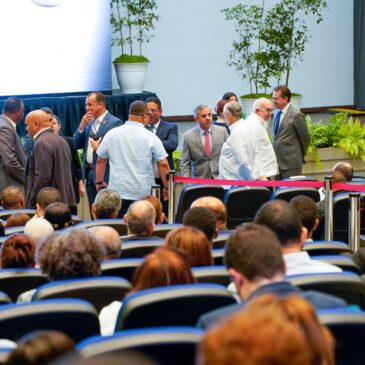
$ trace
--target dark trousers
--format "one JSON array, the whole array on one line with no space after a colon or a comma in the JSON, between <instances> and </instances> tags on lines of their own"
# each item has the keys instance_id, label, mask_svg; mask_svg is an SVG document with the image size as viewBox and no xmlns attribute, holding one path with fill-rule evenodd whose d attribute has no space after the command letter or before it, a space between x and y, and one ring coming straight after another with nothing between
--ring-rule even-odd
<instances>
[{"instance_id":1,"label":"dark trousers","mask_svg":"<svg viewBox=\"0 0 365 365\"><path fill-rule=\"evenodd\" d=\"M86 185L86 190L88 198L90 214L91 216L91 207L95 200L95 198L97 194L97 192L94 180L93 179L92 169L87 168L85 169Z\"/></svg>"},{"instance_id":2,"label":"dark trousers","mask_svg":"<svg viewBox=\"0 0 365 365\"><path fill-rule=\"evenodd\" d=\"M285 170L281 170L279 167L280 174L282 178L287 178L293 176L297 176L302 175L302 167L293 169Z\"/></svg>"},{"instance_id":3,"label":"dark trousers","mask_svg":"<svg viewBox=\"0 0 365 365\"><path fill-rule=\"evenodd\" d=\"M127 212L128 209L131 204L135 202L135 200L131 200L123 199L122 197L122 206L118 214L118 218L124 219L123 218L123 217Z\"/></svg>"},{"instance_id":4,"label":"dark trousers","mask_svg":"<svg viewBox=\"0 0 365 365\"><path fill-rule=\"evenodd\" d=\"M160 200L162 204L162 210L166 217L167 219L168 215L168 201L163 199L163 186L162 179L160 178L155 178L155 180L156 184L160 186L161 194L161 198Z\"/></svg>"}]
</instances>

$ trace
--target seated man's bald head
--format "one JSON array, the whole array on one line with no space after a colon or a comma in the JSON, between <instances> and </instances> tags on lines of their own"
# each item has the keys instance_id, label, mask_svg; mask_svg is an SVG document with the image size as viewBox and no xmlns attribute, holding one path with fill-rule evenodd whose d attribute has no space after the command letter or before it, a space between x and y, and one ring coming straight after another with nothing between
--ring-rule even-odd
<instances>
[{"instance_id":1,"label":"seated man's bald head","mask_svg":"<svg viewBox=\"0 0 365 365\"><path fill-rule=\"evenodd\" d=\"M225 230L228 228L226 227L227 221L227 211L225 206L223 202L219 199L215 197L211 196L205 196L207 197L202 197L197 199L191 204L191 208L200 207L206 208L207 209L211 211L216 217L216 229L219 231Z\"/></svg>"}]
</instances>

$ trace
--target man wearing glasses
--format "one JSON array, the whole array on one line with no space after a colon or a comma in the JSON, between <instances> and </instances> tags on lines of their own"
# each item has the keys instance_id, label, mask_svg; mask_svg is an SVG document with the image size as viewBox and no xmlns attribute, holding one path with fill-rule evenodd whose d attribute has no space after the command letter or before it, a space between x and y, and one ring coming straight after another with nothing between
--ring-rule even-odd
<instances>
[{"instance_id":1,"label":"man wearing glasses","mask_svg":"<svg viewBox=\"0 0 365 365\"><path fill-rule=\"evenodd\" d=\"M118 216L122 217L133 202L151 193L151 186L155 184L155 179L154 166L156 163L163 185L163 196L167 199L168 194L166 176L169 170L169 165L167 159L167 154L160 139L156 135L145 128L148 124L150 115L146 103L142 101L135 101L130 105L128 121L123 126L117 127L108 132L103 139L97 151L98 157L96 165L96 188L98 191L107 185L104 181L104 176L107 164L109 161L110 169L109 183L108 187L118 192L122 199L122 207Z\"/></svg>"}]
</instances>

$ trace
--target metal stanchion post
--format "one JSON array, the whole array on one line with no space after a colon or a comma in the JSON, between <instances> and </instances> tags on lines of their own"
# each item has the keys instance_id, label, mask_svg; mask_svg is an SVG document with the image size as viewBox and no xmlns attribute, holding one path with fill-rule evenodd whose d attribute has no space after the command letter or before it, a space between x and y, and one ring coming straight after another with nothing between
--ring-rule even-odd
<instances>
[{"instance_id":1,"label":"metal stanchion post","mask_svg":"<svg viewBox=\"0 0 365 365\"><path fill-rule=\"evenodd\" d=\"M360 193L349 193L349 224L348 239L349 245L353 252L359 249L360 245Z\"/></svg>"},{"instance_id":2,"label":"metal stanchion post","mask_svg":"<svg viewBox=\"0 0 365 365\"><path fill-rule=\"evenodd\" d=\"M325 176L324 186L325 190L325 240L329 240L329 241L333 239L333 197L332 184L333 180L332 176Z\"/></svg>"},{"instance_id":3,"label":"metal stanchion post","mask_svg":"<svg viewBox=\"0 0 365 365\"><path fill-rule=\"evenodd\" d=\"M161 200L161 189L160 185L152 185L151 188L151 195L155 197L159 200Z\"/></svg>"},{"instance_id":4,"label":"metal stanchion post","mask_svg":"<svg viewBox=\"0 0 365 365\"><path fill-rule=\"evenodd\" d=\"M170 170L168 176L168 197L169 195L168 202L168 221L169 225L174 223L174 219L175 199L175 192L174 177L176 173L176 171L174 170Z\"/></svg>"}]
</instances>

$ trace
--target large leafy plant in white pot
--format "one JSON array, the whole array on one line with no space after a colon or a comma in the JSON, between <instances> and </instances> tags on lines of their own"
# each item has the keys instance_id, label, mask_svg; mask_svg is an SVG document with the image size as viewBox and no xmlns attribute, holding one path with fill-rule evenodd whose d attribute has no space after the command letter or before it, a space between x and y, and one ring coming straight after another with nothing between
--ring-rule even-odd
<instances>
[{"instance_id":1,"label":"large leafy plant in white pot","mask_svg":"<svg viewBox=\"0 0 365 365\"><path fill-rule=\"evenodd\" d=\"M154 29L155 24L159 17L155 12L157 8L156 0L110 0L111 13L112 45L120 48L122 54L113 61L115 69L118 83L123 93L139 93L143 91L149 62L148 58L142 55L142 45L149 42L153 36L149 32Z\"/></svg>"}]
</instances>

